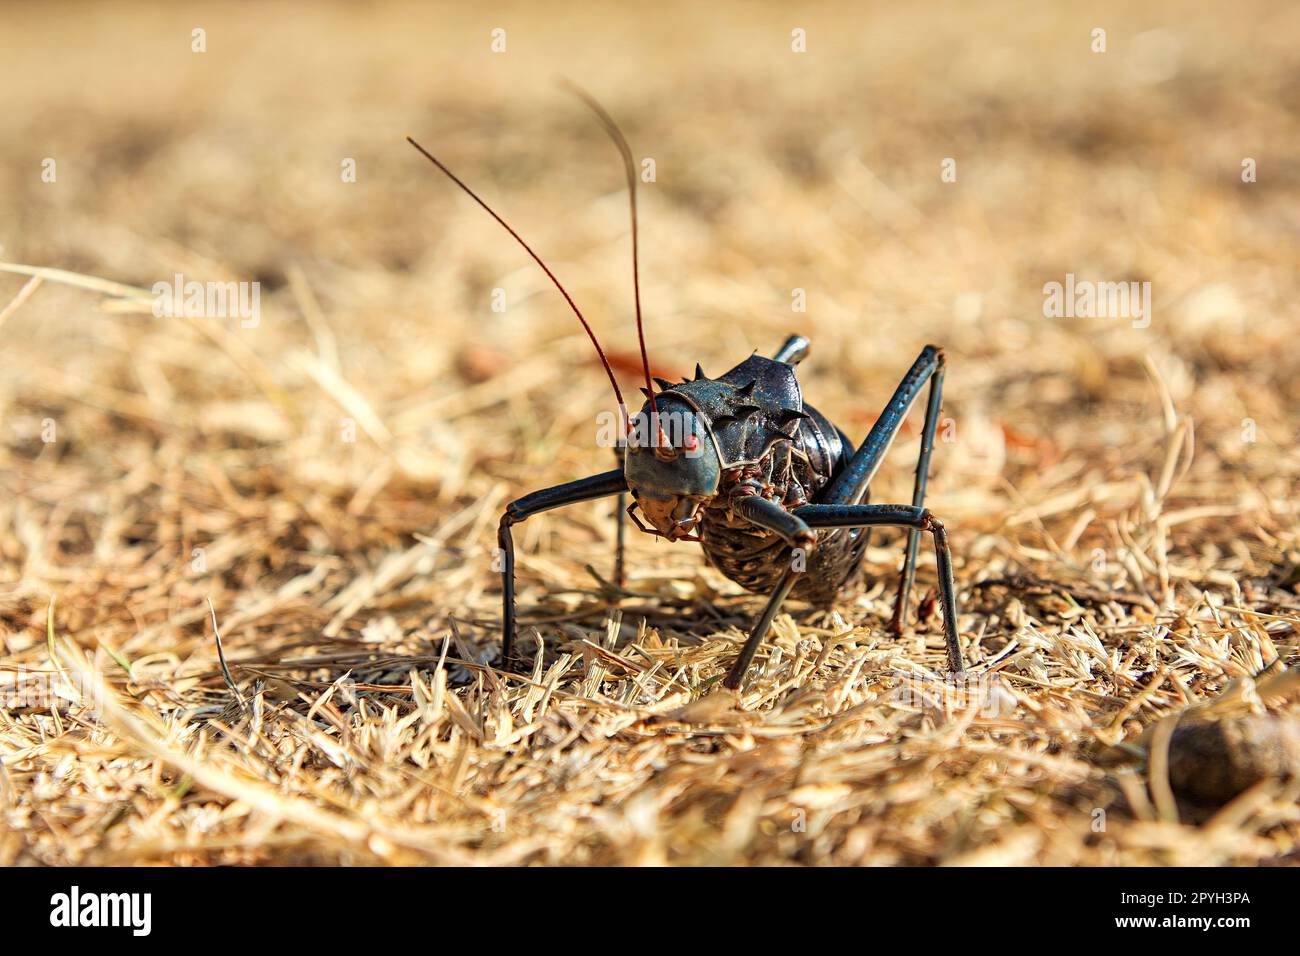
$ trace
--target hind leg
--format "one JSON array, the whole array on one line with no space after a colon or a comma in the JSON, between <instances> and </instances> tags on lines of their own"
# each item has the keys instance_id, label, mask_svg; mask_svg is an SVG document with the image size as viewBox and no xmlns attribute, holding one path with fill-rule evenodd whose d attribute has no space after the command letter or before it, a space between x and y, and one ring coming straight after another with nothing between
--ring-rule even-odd
<instances>
[{"instance_id":1,"label":"hind leg","mask_svg":"<svg viewBox=\"0 0 1300 956\"><path fill-rule=\"evenodd\" d=\"M844 471L821 501L830 504L859 504L912 406L928 380L930 387L921 447L916 470L912 503L914 508L923 509L928 479L929 467L941 404L944 372L944 354L937 346L927 346L921 353ZM891 629L896 633L900 633L907 621L907 607L915 572L921 528L910 526Z\"/></svg>"},{"instance_id":2,"label":"hind leg","mask_svg":"<svg viewBox=\"0 0 1300 956\"><path fill-rule=\"evenodd\" d=\"M807 356L811 346L810 342L806 337L799 335L790 335L773 357L774 360L793 366L800 362Z\"/></svg>"},{"instance_id":3,"label":"hind leg","mask_svg":"<svg viewBox=\"0 0 1300 956\"><path fill-rule=\"evenodd\" d=\"M920 450L915 476L912 506L919 508L924 507L931 458L942 400L942 390L944 370L940 353L940 363L930 380L930 388ZM908 533L908 540L891 627L895 634L901 634L907 624L910 592L913 584L921 530L912 527Z\"/></svg>"}]
</instances>

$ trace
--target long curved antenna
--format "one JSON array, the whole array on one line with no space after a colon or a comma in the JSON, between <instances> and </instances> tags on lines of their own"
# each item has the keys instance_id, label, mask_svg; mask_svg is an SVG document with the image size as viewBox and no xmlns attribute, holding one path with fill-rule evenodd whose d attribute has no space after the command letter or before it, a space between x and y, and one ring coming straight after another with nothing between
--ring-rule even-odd
<instances>
[{"instance_id":1,"label":"long curved antenna","mask_svg":"<svg viewBox=\"0 0 1300 956\"><path fill-rule=\"evenodd\" d=\"M628 417L626 405L611 366L591 327L570 295L551 270L515 230L471 189L441 162L408 135L407 141L486 211L514 238L540 267L562 295L582 325L597 352L615 394L626 426Z\"/></svg>"},{"instance_id":2,"label":"long curved antenna","mask_svg":"<svg viewBox=\"0 0 1300 956\"><path fill-rule=\"evenodd\" d=\"M657 407L648 360L639 290L639 255L636 168L631 149L624 136L614 120L598 101L586 91L571 81L564 79L560 82L567 90L582 100L595 115L619 151L622 158L628 184L631 218L632 256L636 322L647 392L650 399L652 413L657 417Z\"/></svg>"}]
</instances>

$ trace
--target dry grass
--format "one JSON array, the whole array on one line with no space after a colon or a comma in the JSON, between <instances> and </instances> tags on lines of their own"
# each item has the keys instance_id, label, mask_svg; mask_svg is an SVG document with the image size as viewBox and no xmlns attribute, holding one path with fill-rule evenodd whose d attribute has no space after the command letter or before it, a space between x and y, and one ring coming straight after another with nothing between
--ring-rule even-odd
<instances>
[{"instance_id":1,"label":"dry grass","mask_svg":"<svg viewBox=\"0 0 1300 956\"><path fill-rule=\"evenodd\" d=\"M0 39L0 258L120 282L120 287L0 275L6 375L1 382L0 606L4 645L0 718L0 863L842 863L1245 864L1300 861L1298 786L1266 781L1220 810L1188 808L1170 794L1162 749L1174 715L1296 711L1298 521L1297 199L1296 7L1251 2L1213 13L1117 5L1081 17L1030 5L786 14L778 6L540 17L521 6L481 15L400 7L6 8ZM613 152L589 117L546 82L561 70L599 94L658 172L643 192L645 301L658 368L720 370L797 329L815 341L800 375L811 401L860 436L923 343L947 346L949 438L937 451L931 503L951 528L976 696L945 684L937 620L896 643L885 635L899 544L882 536L868 556L876 585L822 616L791 607L739 699L713 691L759 605L704 566L696 549L633 537L620 627L606 617L612 532L608 503L529 520L520 531L522 611L547 640L545 660L523 678L476 666L494 652L500 601L491 562L496 517L510 496L610 467L592 435L609 396L577 326L522 254L401 142L415 133L496 203L558 270L625 367L633 352L624 199ZM262 322L153 318L135 292L174 275L263 282ZM1151 280L1155 321L1042 318L1042 285L1070 272L1091 280ZM872 498L906 499L916 430L897 444ZM239 697L223 681L208 603L212 602ZM788 53L792 26L809 29L809 53ZM508 54L488 52L490 27L508 28ZM1109 53L1088 52L1091 27L1108 28ZM1240 183L1242 157L1258 159L1259 183ZM208 53L189 52L192 27L208 29ZM942 158L958 159L958 183L939 182ZM57 159L58 183L40 182L42 158ZM344 157L358 160L358 183L339 181ZM808 291L807 314L790 313L794 287ZM491 289L505 288L509 310L491 312Z\"/></svg>"}]
</instances>

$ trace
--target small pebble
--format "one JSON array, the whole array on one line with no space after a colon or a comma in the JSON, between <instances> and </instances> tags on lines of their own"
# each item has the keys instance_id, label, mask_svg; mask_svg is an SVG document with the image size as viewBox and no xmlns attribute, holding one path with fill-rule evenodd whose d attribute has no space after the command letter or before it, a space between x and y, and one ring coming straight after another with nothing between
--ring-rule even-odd
<instances>
[{"instance_id":1,"label":"small pebble","mask_svg":"<svg viewBox=\"0 0 1300 956\"><path fill-rule=\"evenodd\" d=\"M1300 776L1300 717L1251 716L1242 718L1193 722L1178 726L1172 735L1169 751L1169 783L1177 796L1194 803L1217 806L1222 805L1260 781L1268 778L1288 779Z\"/></svg>"}]
</instances>

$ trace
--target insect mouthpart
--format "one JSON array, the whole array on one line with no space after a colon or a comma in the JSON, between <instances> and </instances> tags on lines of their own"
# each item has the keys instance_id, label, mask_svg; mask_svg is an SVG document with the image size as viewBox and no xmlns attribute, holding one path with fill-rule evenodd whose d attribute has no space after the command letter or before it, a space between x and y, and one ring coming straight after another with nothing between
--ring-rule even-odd
<instances>
[{"instance_id":1,"label":"insect mouthpart","mask_svg":"<svg viewBox=\"0 0 1300 956\"><path fill-rule=\"evenodd\" d=\"M640 493L633 490L634 500L626 511L640 530L673 541L699 541L698 534L691 534L696 531L703 514L702 506L706 498L700 496L672 495L663 496ZM647 527L636 514L638 508L649 521L652 527Z\"/></svg>"}]
</instances>

